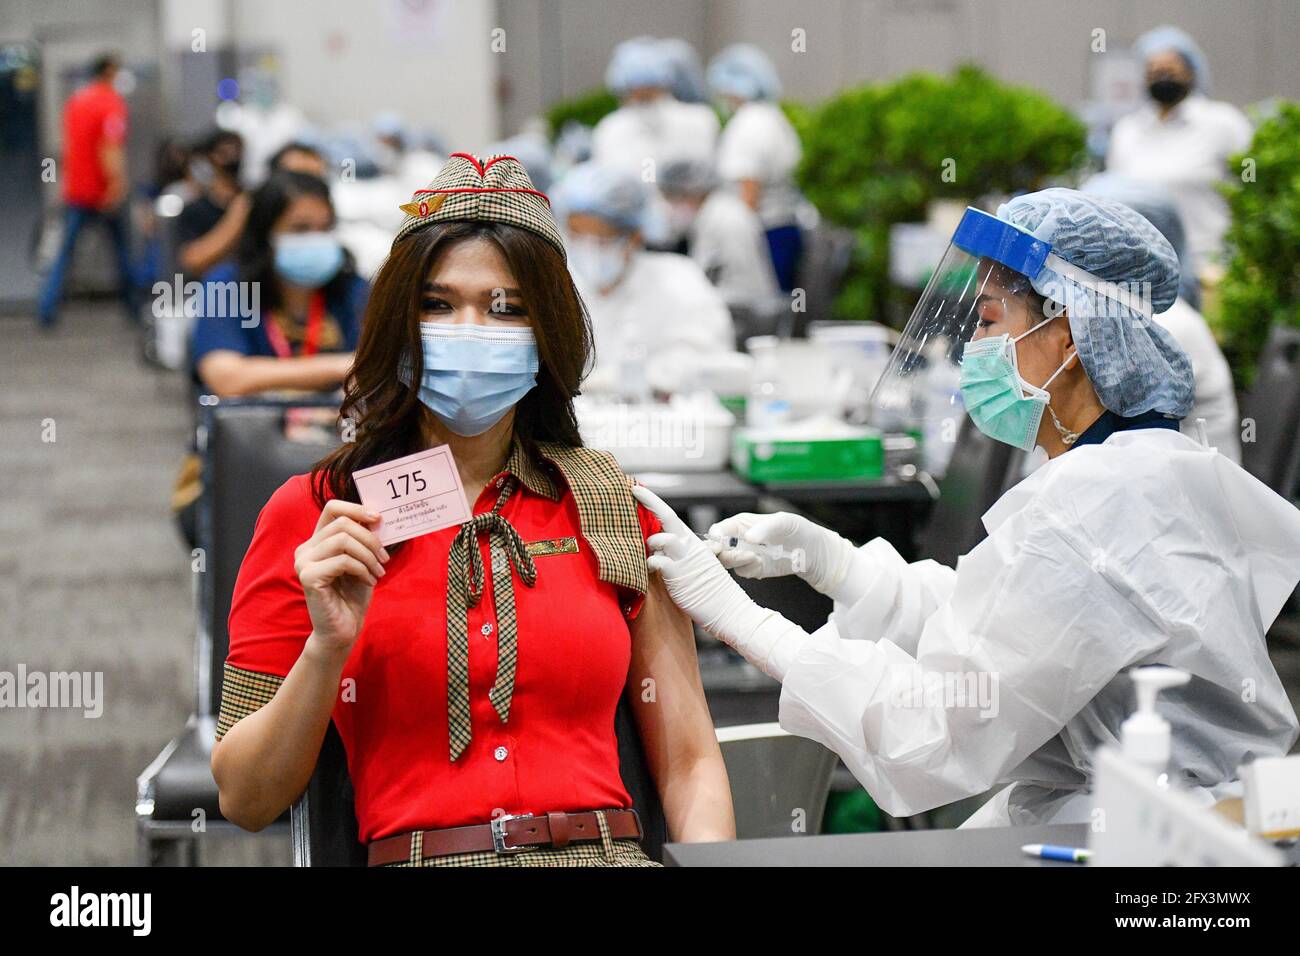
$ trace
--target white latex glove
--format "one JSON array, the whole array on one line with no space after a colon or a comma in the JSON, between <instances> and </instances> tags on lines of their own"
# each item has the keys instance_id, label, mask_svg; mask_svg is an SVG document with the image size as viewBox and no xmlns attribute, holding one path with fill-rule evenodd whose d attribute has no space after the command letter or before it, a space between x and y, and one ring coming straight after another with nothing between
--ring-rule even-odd
<instances>
[{"instance_id":1,"label":"white latex glove","mask_svg":"<svg viewBox=\"0 0 1300 956\"><path fill-rule=\"evenodd\" d=\"M665 530L650 537L647 542L653 552L647 560L649 567L660 574L673 601L702 628L734 648L753 664L775 679L782 680L807 635L805 631L776 612L757 605L730 576L705 542L698 538L665 502L644 486L635 485L632 492L639 502L659 518Z\"/></svg>"},{"instance_id":2,"label":"white latex glove","mask_svg":"<svg viewBox=\"0 0 1300 956\"><path fill-rule=\"evenodd\" d=\"M717 556L724 566L747 578L766 578L795 573L819 592L842 604L852 604L865 591L870 579L866 564L858 560L858 551L853 544L838 534L801 516L785 512L767 514L740 513L713 525L708 533L714 538L737 538L759 547L722 548Z\"/></svg>"}]
</instances>

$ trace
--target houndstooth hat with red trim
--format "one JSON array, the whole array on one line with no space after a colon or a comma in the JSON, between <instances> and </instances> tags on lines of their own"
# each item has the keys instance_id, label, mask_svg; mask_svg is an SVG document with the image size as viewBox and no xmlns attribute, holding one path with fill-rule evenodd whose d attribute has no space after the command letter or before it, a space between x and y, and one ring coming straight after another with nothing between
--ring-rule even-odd
<instances>
[{"instance_id":1,"label":"houndstooth hat with red trim","mask_svg":"<svg viewBox=\"0 0 1300 956\"><path fill-rule=\"evenodd\" d=\"M485 161L466 153L454 153L432 182L426 187L415 191L410 202L400 207L407 215L396 234L394 243L414 231L435 223L457 221L494 221L529 230L549 241L565 259L564 243L550 209L549 198L535 188L523 165L513 156L494 156Z\"/></svg>"}]
</instances>

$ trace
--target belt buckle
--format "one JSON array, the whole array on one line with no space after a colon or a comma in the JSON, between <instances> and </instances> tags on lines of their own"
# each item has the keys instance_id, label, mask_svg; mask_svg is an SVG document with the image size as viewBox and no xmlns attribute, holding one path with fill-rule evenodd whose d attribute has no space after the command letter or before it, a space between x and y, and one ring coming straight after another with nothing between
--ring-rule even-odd
<instances>
[{"instance_id":1,"label":"belt buckle","mask_svg":"<svg viewBox=\"0 0 1300 956\"><path fill-rule=\"evenodd\" d=\"M502 814L491 819L490 826L494 851L499 854L519 853L534 848L527 846L508 846L505 841L506 837L505 824L508 820L533 818L533 814L514 815L510 814Z\"/></svg>"}]
</instances>

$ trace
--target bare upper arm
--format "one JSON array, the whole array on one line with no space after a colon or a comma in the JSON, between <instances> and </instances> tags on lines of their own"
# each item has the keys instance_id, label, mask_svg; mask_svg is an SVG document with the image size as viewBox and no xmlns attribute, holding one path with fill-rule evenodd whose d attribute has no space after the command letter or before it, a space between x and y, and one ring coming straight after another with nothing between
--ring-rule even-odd
<instances>
[{"instance_id":1,"label":"bare upper arm","mask_svg":"<svg viewBox=\"0 0 1300 956\"><path fill-rule=\"evenodd\" d=\"M705 698L700 675L693 628L689 618L673 604L659 576L652 574L643 606L638 616L630 622L632 653L627 690L648 757L656 771L678 753L695 752L706 746L716 747L712 721Z\"/></svg>"}]
</instances>

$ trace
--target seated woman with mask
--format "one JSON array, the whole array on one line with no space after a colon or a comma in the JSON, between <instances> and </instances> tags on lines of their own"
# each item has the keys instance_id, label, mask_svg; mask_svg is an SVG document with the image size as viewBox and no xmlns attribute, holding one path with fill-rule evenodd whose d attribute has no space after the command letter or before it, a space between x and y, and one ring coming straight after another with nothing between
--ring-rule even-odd
<instances>
[{"instance_id":1,"label":"seated woman with mask","mask_svg":"<svg viewBox=\"0 0 1300 956\"><path fill-rule=\"evenodd\" d=\"M236 261L219 266L205 277L205 292L191 347L193 373L205 390L224 398L272 390L326 391L339 387L350 365L360 332L361 317L370 285L353 271L350 257L331 233L335 220L327 183L306 173L282 171L274 175L255 193Z\"/></svg>"},{"instance_id":2,"label":"seated woman with mask","mask_svg":"<svg viewBox=\"0 0 1300 956\"><path fill-rule=\"evenodd\" d=\"M591 353L589 324L565 266L565 250L546 201L516 160L454 154L432 185L416 193L376 283L341 413L356 422L356 439L278 489L263 510L237 582L230 619L230 649L212 766L226 818L255 831L275 820L306 787L331 717L348 753L360 833L373 865L648 866L637 840L641 829L620 776L614 721L621 697L631 703L673 840L708 841L735 836L729 786L700 682L691 626L647 571L645 540L659 525L631 496L631 483L608 454L582 448L572 403ZM450 447L474 518L385 549L378 540L379 516L359 504L354 471L440 445Z\"/></svg>"},{"instance_id":3,"label":"seated woman with mask","mask_svg":"<svg viewBox=\"0 0 1300 956\"><path fill-rule=\"evenodd\" d=\"M331 234L334 218L327 185L314 175L285 171L274 174L255 194L236 260L219 265L207 274L197 299L197 318L190 345L192 385L196 392L231 398L266 392L328 392L339 388L352 362L369 284L354 273L350 257ZM197 543L197 509L202 490L202 464L193 440L177 477L170 502L183 538L193 548Z\"/></svg>"}]
</instances>

